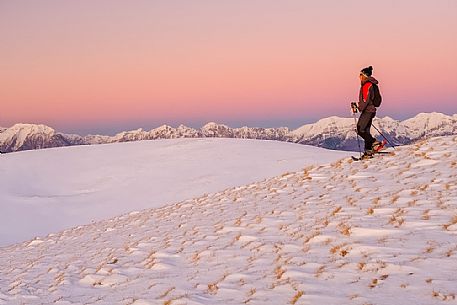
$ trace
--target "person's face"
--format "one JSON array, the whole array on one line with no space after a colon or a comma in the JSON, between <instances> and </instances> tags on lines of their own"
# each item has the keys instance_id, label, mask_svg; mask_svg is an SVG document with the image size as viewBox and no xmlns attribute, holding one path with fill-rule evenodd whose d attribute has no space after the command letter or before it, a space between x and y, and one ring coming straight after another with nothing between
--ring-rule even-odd
<instances>
[{"instance_id":1,"label":"person's face","mask_svg":"<svg viewBox=\"0 0 457 305\"><path fill-rule=\"evenodd\" d=\"M360 73L359 76L360 81L364 81L366 78L366 76L362 73Z\"/></svg>"}]
</instances>

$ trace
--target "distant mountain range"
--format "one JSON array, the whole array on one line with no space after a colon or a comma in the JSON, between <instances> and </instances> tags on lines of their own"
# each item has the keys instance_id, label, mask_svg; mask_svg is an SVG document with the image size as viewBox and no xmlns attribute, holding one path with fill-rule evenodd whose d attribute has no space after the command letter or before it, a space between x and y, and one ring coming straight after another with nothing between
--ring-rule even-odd
<instances>
[{"instance_id":1,"label":"distant mountain range","mask_svg":"<svg viewBox=\"0 0 457 305\"><path fill-rule=\"evenodd\" d=\"M306 124L299 128L292 130L286 127L274 128L262 128L250 127L232 128L225 125L211 122L198 129L196 129L181 125L176 128L166 125L147 131L141 129L122 132L113 136L97 135L82 136L57 132L50 127L44 125L26 124L16 124L9 128L0 128L0 151L4 153L8 152L77 145L86 145L133 141L178 138L191 138L214 137L239 138L285 141L322 147L330 149L347 150L358 150L353 118L329 117L312 124ZM403 121L395 120L389 117L376 118L374 124L391 142L398 145L405 144L428 137L453 134L457 134L457 114L450 116L440 113L421 113L414 117ZM376 135L378 131L371 130Z\"/></svg>"}]
</instances>

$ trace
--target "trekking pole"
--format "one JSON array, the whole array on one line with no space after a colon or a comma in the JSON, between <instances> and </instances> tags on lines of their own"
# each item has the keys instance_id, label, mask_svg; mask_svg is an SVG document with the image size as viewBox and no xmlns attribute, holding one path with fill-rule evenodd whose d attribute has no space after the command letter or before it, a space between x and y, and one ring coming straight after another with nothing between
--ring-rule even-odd
<instances>
[{"instance_id":1,"label":"trekking pole","mask_svg":"<svg viewBox=\"0 0 457 305\"><path fill-rule=\"evenodd\" d=\"M355 125L355 129L358 146L360 159L362 156L361 148L360 144L360 141L357 128L357 123L356 114L358 111L357 104L354 102L352 102L351 105L352 114L354 119Z\"/></svg>"},{"instance_id":2,"label":"trekking pole","mask_svg":"<svg viewBox=\"0 0 457 305\"><path fill-rule=\"evenodd\" d=\"M373 126L377 132L386 140L389 145L395 149L396 145L393 145L383 134L374 124L372 124L372 128Z\"/></svg>"}]
</instances>

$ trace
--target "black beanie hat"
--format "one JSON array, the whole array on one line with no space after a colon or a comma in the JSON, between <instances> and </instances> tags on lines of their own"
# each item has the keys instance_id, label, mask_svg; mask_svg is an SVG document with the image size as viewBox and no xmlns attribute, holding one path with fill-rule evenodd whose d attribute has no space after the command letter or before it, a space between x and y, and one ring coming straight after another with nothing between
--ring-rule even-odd
<instances>
[{"instance_id":1,"label":"black beanie hat","mask_svg":"<svg viewBox=\"0 0 457 305\"><path fill-rule=\"evenodd\" d=\"M371 76L372 75L373 67L371 66L368 67L361 70L361 72L367 76Z\"/></svg>"}]
</instances>

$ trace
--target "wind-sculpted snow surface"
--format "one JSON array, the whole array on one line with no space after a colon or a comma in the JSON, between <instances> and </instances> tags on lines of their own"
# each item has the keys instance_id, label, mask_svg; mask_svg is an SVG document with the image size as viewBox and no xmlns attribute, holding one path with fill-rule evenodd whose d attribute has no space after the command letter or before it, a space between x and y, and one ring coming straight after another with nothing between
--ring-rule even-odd
<instances>
[{"instance_id":1,"label":"wind-sculpted snow surface","mask_svg":"<svg viewBox=\"0 0 457 305\"><path fill-rule=\"evenodd\" d=\"M457 304L457 136L449 136L429 140L398 149L393 156L383 155L367 161L355 162L344 159L329 165L308 167L302 171L286 173L274 178L185 201L166 207L138 212L53 234L47 237L0 249L0 304L190 304L194 305L235 304L371 304L375 305L410 304L420 305L443 304Z\"/></svg>"}]
</instances>

